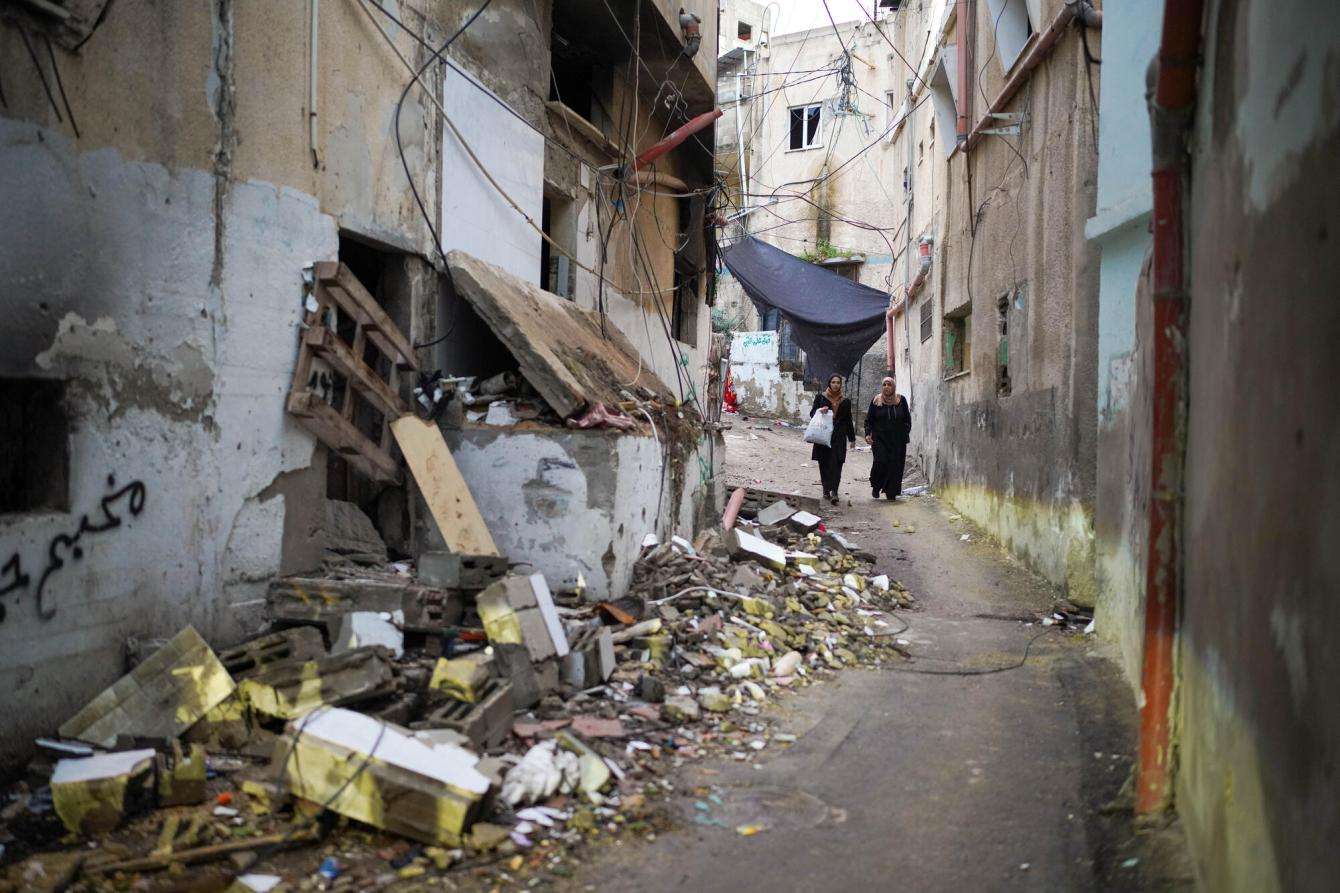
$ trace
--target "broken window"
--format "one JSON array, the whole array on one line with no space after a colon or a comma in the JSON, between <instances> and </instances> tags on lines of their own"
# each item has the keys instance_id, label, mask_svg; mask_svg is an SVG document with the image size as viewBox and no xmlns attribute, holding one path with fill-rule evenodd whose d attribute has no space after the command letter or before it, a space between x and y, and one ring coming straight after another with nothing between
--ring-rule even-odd
<instances>
[{"instance_id":1,"label":"broken window","mask_svg":"<svg viewBox=\"0 0 1340 893\"><path fill-rule=\"evenodd\" d=\"M933 334L933 319L932 300L929 294L923 301L921 305L920 318L920 339L922 343L926 342Z\"/></svg>"},{"instance_id":2,"label":"broken window","mask_svg":"<svg viewBox=\"0 0 1340 893\"><path fill-rule=\"evenodd\" d=\"M957 133L957 115L956 52L955 47L947 46L942 51L940 60L934 68L929 85L935 116L933 125L946 134L952 135ZM947 137L943 143L945 155L950 155L956 146L956 140Z\"/></svg>"},{"instance_id":3,"label":"broken window","mask_svg":"<svg viewBox=\"0 0 1340 893\"><path fill-rule=\"evenodd\" d=\"M970 349L971 321L968 307L945 316L943 322L944 344L944 378L953 377L970 371Z\"/></svg>"},{"instance_id":4,"label":"broken window","mask_svg":"<svg viewBox=\"0 0 1340 893\"><path fill-rule=\"evenodd\" d=\"M674 275L674 285L672 319L672 331L674 339L692 347L697 345L698 311L699 302L698 295L699 276L693 275L686 275L677 270Z\"/></svg>"},{"instance_id":5,"label":"broken window","mask_svg":"<svg viewBox=\"0 0 1340 893\"><path fill-rule=\"evenodd\" d=\"M752 24L742 21L737 21L737 39L743 42L749 42L752 38Z\"/></svg>"},{"instance_id":6,"label":"broken window","mask_svg":"<svg viewBox=\"0 0 1340 893\"><path fill-rule=\"evenodd\" d=\"M1009 71L1022 53L1036 26L1036 15L1040 12L1038 0L987 0L988 13L990 17L995 44L994 48L1003 71Z\"/></svg>"},{"instance_id":7,"label":"broken window","mask_svg":"<svg viewBox=\"0 0 1340 893\"><path fill-rule=\"evenodd\" d=\"M573 201L565 196L546 191L542 206L542 231L561 247L557 248L547 240L541 240L540 286L546 290L565 298L573 299L575 291L575 268L569 255L575 252L576 232L576 219Z\"/></svg>"},{"instance_id":8,"label":"broken window","mask_svg":"<svg viewBox=\"0 0 1340 893\"><path fill-rule=\"evenodd\" d=\"M1008 396L1012 389L1009 367L1009 321L1011 301L1011 293L1007 292L1000 296L997 303L998 315L998 342L996 363L997 371L997 393L1001 396Z\"/></svg>"},{"instance_id":9,"label":"broken window","mask_svg":"<svg viewBox=\"0 0 1340 893\"><path fill-rule=\"evenodd\" d=\"M820 147L822 143L822 103L789 108L790 150L799 150Z\"/></svg>"},{"instance_id":10,"label":"broken window","mask_svg":"<svg viewBox=\"0 0 1340 893\"><path fill-rule=\"evenodd\" d=\"M584 42L580 37L583 27L580 23L563 18L564 11L556 8L554 26L551 32L551 71L549 99L559 102L598 127L609 118L601 97L608 97L612 86L612 70L607 59Z\"/></svg>"},{"instance_id":11,"label":"broken window","mask_svg":"<svg viewBox=\"0 0 1340 893\"><path fill-rule=\"evenodd\" d=\"M0 514L45 511L69 511L69 423L64 405L65 381L34 378L0 378Z\"/></svg>"}]
</instances>

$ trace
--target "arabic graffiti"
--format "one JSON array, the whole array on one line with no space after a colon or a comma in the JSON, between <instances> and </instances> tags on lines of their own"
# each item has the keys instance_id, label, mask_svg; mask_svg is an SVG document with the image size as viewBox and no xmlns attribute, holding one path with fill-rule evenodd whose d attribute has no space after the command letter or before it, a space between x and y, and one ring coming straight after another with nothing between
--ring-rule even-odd
<instances>
[{"instance_id":1,"label":"arabic graffiti","mask_svg":"<svg viewBox=\"0 0 1340 893\"><path fill-rule=\"evenodd\" d=\"M115 476L109 475L107 481L109 492L99 502L101 518L91 518L87 513L81 517L78 527L73 534L57 534L49 541L46 551L46 564L38 580L35 592L38 615L43 620L50 620L58 612L55 606L48 606L44 598L47 584L52 576L66 566L67 560L80 561L85 553L81 541L86 534L101 534L120 527L125 521L119 511L126 510L132 518L143 512L147 491L143 482L136 480L117 489ZM28 588L31 583L30 575L23 570L21 555L16 551L0 568L0 596ZM4 606L0 604L0 621L4 620Z\"/></svg>"}]
</instances>

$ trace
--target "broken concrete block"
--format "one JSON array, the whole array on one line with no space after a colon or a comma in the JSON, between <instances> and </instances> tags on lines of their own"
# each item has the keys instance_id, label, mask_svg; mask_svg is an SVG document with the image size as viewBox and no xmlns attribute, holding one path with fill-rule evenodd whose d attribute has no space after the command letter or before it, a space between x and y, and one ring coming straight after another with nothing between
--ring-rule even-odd
<instances>
[{"instance_id":1,"label":"broken concrete block","mask_svg":"<svg viewBox=\"0 0 1340 893\"><path fill-rule=\"evenodd\" d=\"M476 606L491 643L525 644L533 660L537 661L556 656L561 658L569 652L568 642L543 575L537 573L528 577L510 576L489 586L476 596Z\"/></svg>"},{"instance_id":2,"label":"broken concrete block","mask_svg":"<svg viewBox=\"0 0 1340 893\"><path fill-rule=\"evenodd\" d=\"M666 695L664 684L656 677L643 673L639 678L637 691L640 698L649 703L659 703L665 701Z\"/></svg>"},{"instance_id":3,"label":"broken concrete block","mask_svg":"<svg viewBox=\"0 0 1340 893\"><path fill-rule=\"evenodd\" d=\"M672 547L683 554L692 555L697 554L693 544L682 536L674 535L670 540Z\"/></svg>"},{"instance_id":4,"label":"broken concrete block","mask_svg":"<svg viewBox=\"0 0 1340 893\"><path fill-rule=\"evenodd\" d=\"M321 708L290 724L275 757L284 761L279 770L294 796L319 803L341 815L429 844L459 846L489 788L489 780L475 768L479 759L467 750L447 744L429 746L404 730L356 712L337 708Z\"/></svg>"},{"instance_id":5,"label":"broken concrete block","mask_svg":"<svg viewBox=\"0 0 1340 893\"><path fill-rule=\"evenodd\" d=\"M670 722L679 723L688 723L697 721L700 717L700 708L698 702L689 696L677 695L666 698L661 710L663 717Z\"/></svg>"},{"instance_id":6,"label":"broken concrete block","mask_svg":"<svg viewBox=\"0 0 1340 893\"><path fill-rule=\"evenodd\" d=\"M736 593L743 593L751 590L763 588L765 584L763 577L752 567L746 564L736 567L730 579L730 586Z\"/></svg>"},{"instance_id":7,"label":"broken concrete block","mask_svg":"<svg viewBox=\"0 0 1340 893\"><path fill-rule=\"evenodd\" d=\"M812 568L818 563L819 559L817 555L810 553L797 551L786 553L788 563L797 566L807 566Z\"/></svg>"},{"instance_id":8,"label":"broken concrete block","mask_svg":"<svg viewBox=\"0 0 1340 893\"><path fill-rule=\"evenodd\" d=\"M478 651L453 659L438 659L428 685L429 689L439 692L461 702L472 704L478 701L480 693L492 674L493 666L493 656L482 651Z\"/></svg>"},{"instance_id":9,"label":"broken concrete block","mask_svg":"<svg viewBox=\"0 0 1340 893\"><path fill-rule=\"evenodd\" d=\"M332 579L316 577L287 577L273 581L267 591L267 606L270 617L279 622L316 625L325 630L328 638L334 639L343 615L357 611L389 612L402 611L406 626L442 627L458 625L464 608L464 596L461 592L426 587L405 579Z\"/></svg>"},{"instance_id":10,"label":"broken concrete block","mask_svg":"<svg viewBox=\"0 0 1340 893\"><path fill-rule=\"evenodd\" d=\"M563 682L575 689L580 690L601 684L609 678L616 666L611 631L604 627L586 629L571 643L569 654L560 662L560 676Z\"/></svg>"},{"instance_id":11,"label":"broken concrete block","mask_svg":"<svg viewBox=\"0 0 1340 893\"><path fill-rule=\"evenodd\" d=\"M439 588L477 591L483 589L505 576L508 570L508 562L505 556L463 554L447 551L428 551L419 555L417 565L417 577L423 584Z\"/></svg>"},{"instance_id":12,"label":"broken concrete block","mask_svg":"<svg viewBox=\"0 0 1340 893\"><path fill-rule=\"evenodd\" d=\"M728 712L733 706L732 698L721 691L717 686L700 688L697 693L698 702L702 708L710 712L721 713Z\"/></svg>"},{"instance_id":13,"label":"broken concrete block","mask_svg":"<svg viewBox=\"0 0 1340 893\"><path fill-rule=\"evenodd\" d=\"M326 654L326 649L320 631L313 626L299 626L260 636L246 641L232 648L220 651L218 655L220 661L235 681L253 675L265 665L284 660L307 660Z\"/></svg>"},{"instance_id":14,"label":"broken concrete block","mask_svg":"<svg viewBox=\"0 0 1340 893\"><path fill-rule=\"evenodd\" d=\"M152 748L97 755L90 757L57 761L50 783L53 805L64 826L73 833L83 835L106 833L116 828L127 814L152 806L154 796L154 765L156 753Z\"/></svg>"},{"instance_id":15,"label":"broken concrete block","mask_svg":"<svg viewBox=\"0 0 1340 893\"><path fill-rule=\"evenodd\" d=\"M176 740L171 742L173 753L170 758L165 755L157 755L157 801L159 806L191 805L203 802L206 796L206 771L205 748L199 744L191 744L184 750Z\"/></svg>"},{"instance_id":16,"label":"broken concrete block","mask_svg":"<svg viewBox=\"0 0 1340 893\"><path fill-rule=\"evenodd\" d=\"M380 646L389 650L393 657L400 658L404 652L404 615L401 609L388 612L377 612L359 611L343 615L332 642L331 653L336 654L348 652L364 646Z\"/></svg>"},{"instance_id":17,"label":"broken concrete block","mask_svg":"<svg viewBox=\"0 0 1340 893\"><path fill-rule=\"evenodd\" d=\"M746 532L739 527L732 529L729 541L733 559L756 561L776 570L784 570L786 563L786 550L769 542L761 537Z\"/></svg>"},{"instance_id":18,"label":"broken concrete block","mask_svg":"<svg viewBox=\"0 0 1340 893\"><path fill-rule=\"evenodd\" d=\"M809 532L816 529L823 519L809 512L801 511L790 516L788 522L791 527L801 532Z\"/></svg>"},{"instance_id":19,"label":"broken concrete block","mask_svg":"<svg viewBox=\"0 0 1340 893\"><path fill-rule=\"evenodd\" d=\"M492 648L494 653L494 668L497 675L511 683L513 694L513 704L515 709L526 709L532 707L552 690L544 687L524 645L514 644L494 644Z\"/></svg>"},{"instance_id":20,"label":"broken concrete block","mask_svg":"<svg viewBox=\"0 0 1340 893\"><path fill-rule=\"evenodd\" d=\"M425 715L423 719L413 724L413 729L447 728L466 736L476 749L486 749L497 747L511 730L513 706L511 684L498 680L491 680L480 690L478 702L473 704L452 700Z\"/></svg>"},{"instance_id":21,"label":"broken concrete block","mask_svg":"<svg viewBox=\"0 0 1340 893\"><path fill-rule=\"evenodd\" d=\"M395 688L390 663L381 649L370 646L336 655L332 655L312 661L284 663L270 666L257 676L243 681L239 688L240 697L253 710L263 715L283 719L294 719L321 705L337 706L354 703L389 693Z\"/></svg>"},{"instance_id":22,"label":"broken concrete block","mask_svg":"<svg viewBox=\"0 0 1340 893\"><path fill-rule=\"evenodd\" d=\"M890 587L890 581L888 575L882 574L868 579L868 583L877 589L883 592L887 592Z\"/></svg>"},{"instance_id":23,"label":"broken concrete block","mask_svg":"<svg viewBox=\"0 0 1340 893\"><path fill-rule=\"evenodd\" d=\"M797 510L784 501L776 501L757 513L754 521L761 526L767 526L781 523L796 514Z\"/></svg>"},{"instance_id":24,"label":"broken concrete block","mask_svg":"<svg viewBox=\"0 0 1340 893\"><path fill-rule=\"evenodd\" d=\"M325 522L320 532L323 538L327 560L336 562L346 560L361 564L381 566L389 560L385 543L368 517L356 504L347 501L327 499L325 503Z\"/></svg>"},{"instance_id":25,"label":"broken concrete block","mask_svg":"<svg viewBox=\"0 0 1340 893\"><path fill-rule=\"evenodd\" d=\"M236 687L233 680L210 648L194 629L188 626L132 671L103 692L59 728L61 736L107 747L114 746L119 735L150 738L175 738L231 694Z\"/></svg>"},{"instance_id":26,"label":"broken concrete block","mask_svg":"<svg viewBox=\"0 0 1340 893\"><path fill-rule=\"evenodd\" d=\"M611 772L603 758L575 736L567 732L559 732L555 739L560 747L570 752L577 754L579 775L578 790L593 800L599 801L598 794L611 780Z\"/></svg>"},{"instance_id":27,"label":"broken concrete block","mask_svg":"<svg viewBox=\"0 0 1340 893\"><path fill-rule=\"evenodd\" d=\"M848 554L858 550L857 545L838 532L831 530L826 533L821 541L821 544L829 547L843 554Z\"/></svg>"}]
</instances>

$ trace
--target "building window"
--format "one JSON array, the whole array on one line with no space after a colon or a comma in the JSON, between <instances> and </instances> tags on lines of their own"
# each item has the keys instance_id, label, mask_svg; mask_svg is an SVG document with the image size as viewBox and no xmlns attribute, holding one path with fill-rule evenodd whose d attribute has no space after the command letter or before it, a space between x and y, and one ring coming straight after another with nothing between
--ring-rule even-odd
<instances>
[{"instance_id":1,"label":"building window","mask_svg":"<svg viewBox=\"0 0 1340 893\"><path fill-rule=\"evenodd\" d=\"M943 320L944 354L944 377L948 378L963 374L970 371L970 351L971 321L968 307L963 310L947 316Z\"/></svg>"},{"instance_id":2,"label":"building window","mask_svg":"<svg viewBox=\"0 0 1340 893\"><path fill-rule=\"evenodd\" d=\"M752 24L742 21L737 21L737 37L739 41L746 42L752 40Z\"/></svg>"},{"instance_id":3,"label":"building window","mask_svg":"<svg viewBox=\"0 0 1340 893\"><path fill-rule=\"evenodd\" d=\"M826 268L840 276L853 282L860 283L859 274L861 263L857 262L839 263L832 262L824 264Z\"/></svg>"},{"instance_id":4,"label":"building window","mask_svg":"<svg viewBox=\"0 0 1340 893\"><path fill-rule=\"evenodd\" d=\"M954 47L944 47L940 60L934 68L929 85L935 116L934 123L940 131L950 136L943 141L944 152L947 158L956 146L956 140L951 137L957 132L957 87L955 79L956 67L956 52Z\"/></svg>"},{"instance_id":5,"label":"building window","mask_svg":"<svg viewBox=\"0 0 1340 893\"><path fill-rule=\"evenodd\" d=\"M575 254L576 230L575 202L559 193L546 191L543 199L541 225L543 232L555 241L563 250L556 249L548 240L541 239L540 284L542 288L562 297L573 299L575 291L575 269L568 255Z\"/></svg>"},{"instance_id":6,"label":"building window","mask_svg":"<svg viewBox=\"0 0 1340 893\"><path fill-rule=\"evenodd\" d=\"M2 378L0 382L0 514L69 510L69 423L64 405L65 381L31 378Z\"/></svg>"},{"instance_id":7,"label":"building window","mask_svg":"<svg viewBox=\"0 0 1340 893\"><path fill-rule=\"evenodd\" d=\"M922 343L926 342L933 334L933 319L932 300L929 294L922 302L920 314L920 339Z\"/></svg>"},{"instance_id":8,"label":"building window","mask_svg":"<svg viewBox=\"0 0 1340 893\"><path fill-rule=\"evenodd\" d=\"M986 0L994 37L994 48L1003 71L1009 71L1022 53L1036 26L1034 17L1037 13L1038 0Z\"/></svg>"},{"instance_id":9,"label":"building window","mask_svg":"<svg viewBox=\"0 0 1340 893\"><path fill-rule=\"evenodd\" d=\"M886 129L892 137L892 131L897 124L902 110L897 102L895 93L891 91L885 92L886 112Z\"/></svg>"},{"instance_id":10,"label":"building window","mask_svg":"<svg viewBox=\"0 0 1340 893\"><path fill-rule=\"evenodd\" d=\"M822 103L789 108L790 150L803 150L822 146Z\"/></svg>"},{"instance_id":11,"label":"building window","mask_svg":"<svg viewBox=\"0 0 1340 893\"><path fill-rule=\"evenodd\" d=\"M686 275L677 270L674 275L674 285L672 315L672 332L674 339L691 347L697 347L698 308L700 304L699 297L699 277L695 275Z\"/></svg>"},{"instance_id":12,"label":"building window","mask_svg":"<svg viewBox=\"0 0 1340 893\"><path fill-rule=\"evenodd\" d=\"M997 371L997 393L1001 396L1009 396L1012 391L1009 364L1009 322L1011 299L1011 292L1006 292L1000 296L997 303L998 315L998 342L996 363Z\"/></svg>"}]
</instances>

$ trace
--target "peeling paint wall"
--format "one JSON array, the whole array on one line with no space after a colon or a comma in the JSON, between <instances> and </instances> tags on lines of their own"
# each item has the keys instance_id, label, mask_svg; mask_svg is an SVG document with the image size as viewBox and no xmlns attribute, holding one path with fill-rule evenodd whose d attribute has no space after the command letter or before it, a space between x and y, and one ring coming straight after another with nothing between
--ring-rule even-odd
<instances>
[{"instance_id":1,"label":"peeling paint wall","mask_svg":"<svg viewBox=\"0 0 1340 893\"><path fill-rule=\"evenodd\" d=\"M1192 158L1188 418L1184 527L1184 581L1176 800L1204 888L1216 890L1316 890L1333 888L1340 864L1335 845L1340 829L1336 768L1340 761L1340 705L1331 682L1340 672L1336 633L1340 626L1340 573L1334 556L1340 535L1340 417L1334 383L1340 376L1340 308L1334 292L1340 277L1340 181L1334 168L1340 149L1340 9L1332 4L1222 0L1208 4Z\"/></svg>"},{"instance_id":2,"label":"peeling paint wall","mask_svg":"<svg viewBox=\"0 0 1340 893\"><path fill-rule=\"evenodd\" d=\"M1139 686L1143 646L1144 580L1149 501L1152 356L1146 348L1152 340L1152 308L1147 277L1151 245L1151 149L1149 118L1145 99L1147 70L1159 41L1164 0L1141 0L1105 8L1101 42L1105 62L1100 101L1098 193L1095 211L1085 225L1085 235L1099 255L1099 299L1097 357L1097 487L1095 501L1095 577L1099 593L1095 615L1098 634L1118 645L1127 682Z\"/></svg>"},{"instance_id":3,"label":"peeling paint wall","mask_svg":"<svg viewBox=\"0 0 1340 893\"><path fill-rule=\"evenodd\" d=\"M49 104L14 21L0 22L0 74L6 101L0 120L0 280L5 283L6 326L0 327L0 376L63 379L69 431L69 509L0 516L0 704L14 720L0 730L0 773L12 768L36 734L47 733L123 672L125 638L169 636L189 622L219 646L255 630L269 578L314 567L325 463L314 439L283 412L296 354L305 265L336 257L341 226L408 251L427 251L427 234L410 195L388 125L404 79L389 49L355 4L321 5L316 163L308 135L308 3L279 7L229 2L166 4L121 0L79 53L55 52L73 117ZM436 135L419 96L411 93L400 119L412 169L430 199L435 191ZM429 37L440 30L411 9L401 12ZM415 41L400 34L397 45L415 59ZM439 4L447 16L465 2Z\"/></svg>"},{"instance_id":4,"label":"peeling paint wall","mask_svg":"<svg viewBox=\"0 0 1340 893\"><path fill-rule=\"evenodd\" d=\"M524 558L556 588L572 588L581 574L591 599L621 594L628 583L645 534L692 536L697 502L715 502L709 481L699 476L698 456L691 455L685 465L686 481L678 483L668 466L662 474L663 447L656 437L632 435L612 430L575 431L560 429L507 430L472 428L448 432L448 442L466 480L491 480L491 486L475 491L477 503L502 554Z\"/></svg>"},{"instance_id":5,"label":"peeling paint wall","mask_svg":"<svg viewBox=\"0 0 1340 893\"><path fill-rule=\"evenodd\" d=\"M731 376L741 412L796 421L808 421L814 393L805 389L802 373L785 371L779 361L780 345L779 333L775 331L736 332L732 338L730 361Z\"/></svg>"}]
</instances>

